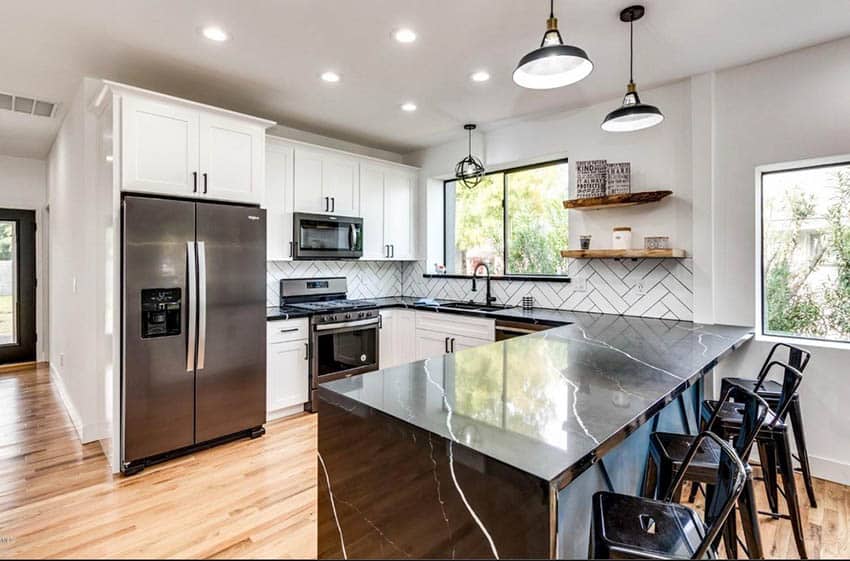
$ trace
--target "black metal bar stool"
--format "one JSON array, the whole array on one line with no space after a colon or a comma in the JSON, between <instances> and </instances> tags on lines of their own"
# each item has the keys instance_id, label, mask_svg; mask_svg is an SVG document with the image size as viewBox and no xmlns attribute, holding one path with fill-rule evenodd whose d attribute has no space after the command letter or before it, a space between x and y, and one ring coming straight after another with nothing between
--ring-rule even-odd
<instances>
[{"instance_id":1,"label":"black metal bar stool","mask_svg":"<svg viewBox=\"0 0 850 561\"><path fill-rule=\"evenodd\" d=\"M597 492L593 497L589 552L590 559L639 558L647 559L702 558L707 556L714 558L716 554L714 548L726 521L745 485L746 469L733 448L721 438L713 433L706 431L697 436L683 462L682 467L662 500L658 500L606 492ZM673 492L679 487L695 459L700 448L707 441L711 441L720 451L714 488L707 498L704 522L692 508L672 502Z\"/></svg>"},{"instance_id":2,"label":"black metal bar stool","mask_svg":"<svg viewBox=\"0 0 850 561\"><path fill-rule=\"evenodd\" d=\"M776 474L777 467L782 477L785 501L788 509L788 515L780 515L772 504L773 512L764 514L790 519L798 552L801 558L807 558L793 464L791 458L787 426L783 419L803 378L798 369L778 361L771 361L764 371L768 373L775 369L783 369L784 373L777 409L769 412L763 425L756 436L760 457L764 463L762 467L766 487L777 487ZM743 429L744 419L741 404L706 400L703 404L702 413L702 422L706 423L713 420L713 429L725 439L735 438Z\"/></svg>"},{"instance_id":3,"label":"black metal bar stool","mask_svg":"<svg viewBox=\"0 0 850 561\"><path fill-rule=\"evenodd\" d=\"M719 402L723 403L732 399L742 407L742 425L733 442L733 448L746 468L746 481L744 490L738 500L738 509L741 515L746 544L745 549L749 558L764 558L759 526L751 470L747 463L753 443L767 416L770 409L764 400L751 391L730 384ZM679 474L685 458L694 441L694 437L689 435L657 432L650 436L650 454L642 494L646 497L655 497L661 490L670 488L675 473ZM706 484L710 490L716 483L721 450L713 441L707 441L696 453L692 464L683 474L682 479ZM737 534L736 517L734 509L726 520L723 535L727 558L737 558ZM716 408L714 416L706 423L706 430L717 432L712 428L722 408ZM678 502L681 496L681 486L673 490L672 499Z\"/></svg>"},{"instance_id":4,"label":"black metal bar stool","mask_svg":"<svg viewBox=\"0 0 850 561\"><path fill-rule=\"evenodd\" d=\"M721 389L721 395L729 385L733 384L754 391L763 398L774 411L777 409L782 386L777 382L772 380L766 380L767 366L773 359L774 353L780 348L788 350L788 359L786 363L803 373L811 357L811 353L803 349L783 343L777 343L772 347L756 380L743 378L726 378L722 380ZM799 462L809 502L812 508L817 508L817 502L814 489L803 424L803 419L799 399L799 393L795 392L787 415L793 431L797 454L796 458ZM767 488L770 507L776 512L776 505L778 501L777 487Z\"/></svg>"}]
</instances>

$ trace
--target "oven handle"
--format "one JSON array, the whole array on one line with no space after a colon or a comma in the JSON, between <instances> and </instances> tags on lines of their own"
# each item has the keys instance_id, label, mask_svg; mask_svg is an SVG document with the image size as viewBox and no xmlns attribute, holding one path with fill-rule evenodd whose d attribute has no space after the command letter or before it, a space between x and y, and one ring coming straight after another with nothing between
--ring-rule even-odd
<instances>
[{"instance_id":1,"label":"oven handle","mask_svg":"<svg viewBox=\"0 0 850 561\"><path fill-rule=\"evenodd\" d=\"M368 319L352 321L350 322L337 323L317 325L313 327L317 332L361 326L379 325L381 321L380 317Z\"/></svg>"}]
</instances>

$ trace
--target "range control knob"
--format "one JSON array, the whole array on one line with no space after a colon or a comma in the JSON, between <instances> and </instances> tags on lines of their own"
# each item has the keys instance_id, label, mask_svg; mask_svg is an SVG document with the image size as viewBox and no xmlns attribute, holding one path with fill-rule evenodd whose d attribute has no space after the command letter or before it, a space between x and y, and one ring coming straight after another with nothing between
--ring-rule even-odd
<instances>
[{"instance_id":1,"label":"range control knob","mask_svg":"<svg viewBox=\"0 0 850 561\"><path fill-rule=\"evenodd\" d=\"M346 313L345 315L345 319L347 320L352 318L350 317L352 317L350 313Z\"/></svg>"}]
</instances>

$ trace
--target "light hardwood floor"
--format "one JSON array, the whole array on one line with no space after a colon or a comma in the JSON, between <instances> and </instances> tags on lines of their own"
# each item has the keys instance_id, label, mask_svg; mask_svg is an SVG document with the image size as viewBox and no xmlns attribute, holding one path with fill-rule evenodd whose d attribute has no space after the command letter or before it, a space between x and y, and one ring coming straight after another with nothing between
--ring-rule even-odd
<instances>
[{"instance_id":1,"label":"light hardwood floor","mask_svg":"<svg viewBox=\"0 0 850 561\"><path fill-rule=\"evenodd\" d=\"M184 558L207 557L236 558L311 558L316 556L316 416L308 415L267 424L267 435L254 441L241 440L163 464L130 478L113 477L98 444L81 445L45 368L0 374L0 557L65 557ZM850 488L816 479L819 509L808 509L805 497L801 496L810 557L850 558ZM766 556L774 558L797 557L788 521L761 518ZM758 501L764 503L764 492L757 488Z\"/></svg>"}]
</instances>

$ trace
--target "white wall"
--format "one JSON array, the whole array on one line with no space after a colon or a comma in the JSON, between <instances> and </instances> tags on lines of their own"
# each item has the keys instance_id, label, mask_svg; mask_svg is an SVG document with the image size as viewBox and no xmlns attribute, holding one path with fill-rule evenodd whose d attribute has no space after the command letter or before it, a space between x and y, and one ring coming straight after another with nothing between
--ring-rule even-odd
<instances>
[{"instance_id":1,"label":"white wall","mask_svg":"<svg viewBox=\"0 0 850 561\"><path fill-rule=\"evenodd\" d=\"M99 303L103 300L101 272L97 260L97 248L104 244L98 232L98 205L94 159L97 155L95 140L96 119L87 106L97 88L95 81L86 80L67 109L66 116L48 156L48 196L50 212L49 317L50 346L49 357L51 372L82 442L90 442L108 436L108 418L105 410L104 381L97 371L99 335L104 327L98 320Z\"/></svg>"},{"instance_id":2,"label":"white wall","mask_svg":"<svg viewBox=\"0 0 850 561\"><path fill-rule=\"evenodd\" d=\"M0 156L0 208L34 210L38 228L36 236L36 277L41 280L38 285L36 293L36 330L38 337L36 348L36 361L47 361L48 336L47 329L48 309L46 273L46 239L45 208L47 204L47 167L45 161L36 159Z\"/></svg>"},{"instance_id":3,"label":"white wall","mask_svg":"<svg viewBox=\"0 0 850 561\"><path fill-rule=\"evenodd\" d=\"M625 134L614 134L601 131L600 124L605 115L621 103L621 97L568 113L525 120L476 135L472 152L483 157L486 167L492 170L565 157L570 159L570 195L575 192L575 161L592 159L606 159L612 162L631 161L633 191L671 189L675 194L658 204L632 208L612 209L601 212L569 211L571 247L578 247L578 236L591 233L594 247L610 247L613 226L632 226L634 244L640 244L644 236L668 235L674 247L692 250L690 96L690 84L688 80L641 92L643 99L662 108L666 120L659 126L648 130ZM426 240L428 263L442 261L442 179L450 177L456 162L466 154L466 138L460 138L454 142L406 155L406 163L421 166L423 203L420 238Z\"/></svg>"},{"instance_id":4,"label":"white wall","mask_svg":"<svg viewBox=\"0 0 850 561\"><path fill-rule=\"evenodd\" d=\"M753 325L755 321L755 193L754 168L759 165L850 153L850 106L847 102L847 93L850 89L850 39L843 39L752 64L719 72L715 76L713 104L714 108L713 135L707 142L714 146L713 179L713 218L711 226L695 232L695 237L713 240L714 270L695 272L696 300L715 294L713 316L717 323ZM849 350L810 347L813 357L805 375L801 390L802 407L807 429L808 448L816 475L850 484L850 415ZM720 374L754 376L770 347L769 343L755 342L721 366Z\"/></svg>"}]
</instances>

